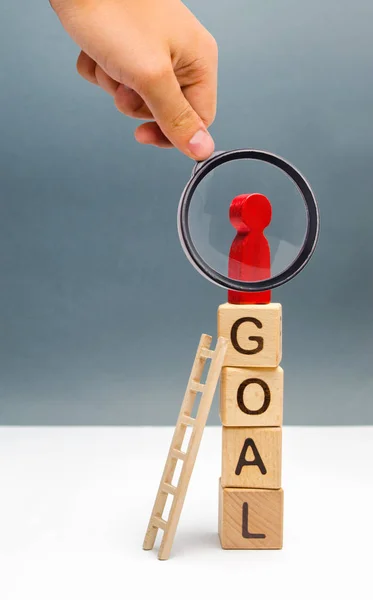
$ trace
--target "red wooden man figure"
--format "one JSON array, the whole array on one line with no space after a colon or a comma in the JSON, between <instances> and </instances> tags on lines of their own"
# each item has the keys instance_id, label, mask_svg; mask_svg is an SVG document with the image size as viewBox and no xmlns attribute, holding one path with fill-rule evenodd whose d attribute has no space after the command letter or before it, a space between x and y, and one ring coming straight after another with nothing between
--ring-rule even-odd
<instances>
[{"instance_id":1,"label":"red wooden man figure","mask_svg":"<svg viewBox=\"0 0 373 600\"><path fill-rule=\"evenodd\" d=\"M270 249L269 244L264 234L264 229L271 223L272 209L269 200L262 194L255 193L253 194L243 194L234 198L230 206L229 218L232 225L237 230L237 234L232 244L229 255L228 272L228 277L241 281L252 282L266 279L270 277ZM271 302L271 291L267 290L259 292L241 292L228 290L228 302L235 304L265 304Z\"/></svg>"}]
</instances>

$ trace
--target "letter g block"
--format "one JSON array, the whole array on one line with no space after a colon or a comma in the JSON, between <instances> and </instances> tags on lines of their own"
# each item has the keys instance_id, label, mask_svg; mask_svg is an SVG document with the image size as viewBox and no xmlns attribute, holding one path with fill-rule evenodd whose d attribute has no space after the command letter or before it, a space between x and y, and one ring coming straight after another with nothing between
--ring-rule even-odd
<instances>
[{"instance_id":1,"label":"letter g block","mask_svg":"<svg viewBox=\"0 0 373 600\"><path fill-rule=\"evenodd\" d=\"M280 364L282 355L282 313L281 304L273 303L262 305L238 305L227 303L220 306L218 310L218 335L226 337L229 343L225 357L224 366L249 367L276 367Z\"/></svg>"}]
</instances>

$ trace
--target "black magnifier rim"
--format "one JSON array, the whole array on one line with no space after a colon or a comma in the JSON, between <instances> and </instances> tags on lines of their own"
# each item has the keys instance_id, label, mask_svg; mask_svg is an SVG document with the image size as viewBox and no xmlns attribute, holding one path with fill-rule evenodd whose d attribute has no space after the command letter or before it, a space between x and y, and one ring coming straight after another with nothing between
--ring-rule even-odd
<instances>
[{"instance_id":1,"label":"black magnifier rim","mask_svg":"<svg viewBox=\"0 0 373 600\"><path fill-rule=\"evenodd\" d=\"M283 158L265 151L250 149L238 149L219 153L206 161L198 164L197 168L186 186L180 200L178 215L178 229L180 241L186 255L195 268L205 277L217 285L226 289L244 292L262 291L278 287L289 281L303 269L309 261L315 249L319 233L319 212L315 197L309 184L300 172ZM189 211L192 198L197 187L207 174L220 165L235 160L243 159L257 160L268 163L282 170L296 185L304 201L307 214L307 226L305 238L302 247L294 261L287 268L277 275L265 280L248 282L231 279L221 274L206 263L197 251L192 240L189 225Z\"/></svg>"}]
</instances>

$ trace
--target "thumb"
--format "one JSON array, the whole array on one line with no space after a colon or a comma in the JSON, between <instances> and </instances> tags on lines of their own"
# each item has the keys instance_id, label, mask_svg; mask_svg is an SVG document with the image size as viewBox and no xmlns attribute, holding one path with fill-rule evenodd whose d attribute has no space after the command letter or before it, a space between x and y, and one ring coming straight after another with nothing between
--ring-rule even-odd
<instances>
[{"instance_id":1,"label":"thumb","mask_svg":"<svg viewBox=\"0 0 373 600\"><path fill-rule=\"evenodd\" d=\"M160 75L151 77L141 91L141 95L153 114L155 120L163 133L175 147L188 156L196 160L203 160L209 157L214 151L214 142L201 118L192 108L183 93L172 69L170 69Z\"/></svg>"}]
</instances>

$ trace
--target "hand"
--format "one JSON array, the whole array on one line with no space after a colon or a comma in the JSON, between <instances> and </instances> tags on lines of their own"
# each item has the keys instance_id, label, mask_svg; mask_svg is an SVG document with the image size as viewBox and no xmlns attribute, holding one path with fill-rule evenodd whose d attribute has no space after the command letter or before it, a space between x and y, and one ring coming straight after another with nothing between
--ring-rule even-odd
<instances>
[{"instance_id":1,"label":"hand","mask_svg":"<svg viewBox=\"0 0 373 600\"><path fill-rule=\"evenodd\" d=\"M208 158L214 150L214 143L207 129L214 119L216 110L217 68L217 45L210 33L205 29L180 0L51 0L52 5L66 30L82 50L78 58L77 67L79 74L90 82L99 85L114 98L115 107L126 115L148 121L136 128L135 135L138 142L163 147L175 147L193 159L200 160Z\"/></svg>"}]
</instances>

